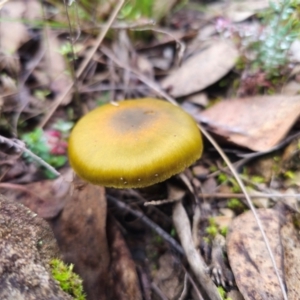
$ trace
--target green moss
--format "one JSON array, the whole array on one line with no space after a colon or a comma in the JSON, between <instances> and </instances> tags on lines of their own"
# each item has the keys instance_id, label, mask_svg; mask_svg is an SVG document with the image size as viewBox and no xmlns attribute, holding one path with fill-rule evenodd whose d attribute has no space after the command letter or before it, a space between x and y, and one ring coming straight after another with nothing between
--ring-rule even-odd
<instances>
[{"instance_id":1,"label":"green moss","mask_svg":"<svg viewBox=\"0 0 300 300\"><path fill-rule=\"evenodd\" d=\"M226 292L223 287L219 286L220 287L217 287L219 293L223 300L231 300L231 298L227 298L226 296Z\"/></svg>"},{"instance_id":2,"label":"green moss","mask_svg":"<svg viewBox=\"0 0 300 300\"><path fill-rule=\"evenodd\" d=\"M151 18L153 17L153 9L154 1L152 0L139 0L141 1L133 0L128 0L123 7L120 12L120 17L121 19L130 20L137 20L142 17Z\"/></svg>"},{"instance_id":3,"label":"green moss","mask_svg":"<svg viewBox=\"0 0 300 300\"><path fill-rule=\"evenodd\" d=\"M259 184L260 183L264 183L265 181L265 180L262 176L254 175L253 177L252 175L250 180L255 183Z\"/></svg>"},{"instance_id":4,"label":"green moss","mask_svg":"<svg viewBox=\"0 0 300 300\"><path fill-rule=\"evenodd\" d=\"M228 181L228 175L224 173L220 173L217 178L218 183L222 184Z\"/></svg>"},{"instance_id":5,"label":"green moss","mask_svg":"<svg viewBox=\"0 0 300 300\"><path fill-rule=\"evenodd\" d=\"M294 179L295 177L295 173L293 171L289 170L284 173L284 177L290 179Z\"/></svg>"},{"instance_id":6,"label":"green moss","mask_svg":"<svg viewBox=\"0 0 300 300\"><path fill-rule=\"evenodd\" d=\"M227 236L228 231L228 227L227 226L225 227L221 227L220 230L219 229L221 235L225 237Z\"/></svg>"},{"instance_id":7,"label":"green moss","mask_svg":"<svg viewBox=\"0 0 300 300\"><path fill-rule=\"evenodd\" d=\"M214 238L218 233L218 227L216 223L214 218L209 218L209 225L205 230L208 235L212 238Z\"/></svg>"},{"instance_id":8,"label":"green moss","mask_svg":"<svg viewBox=\"0 0 300 300\"><path fill-rule=\"evenodd\" d=\"M238 199L236 198L231 198L227 203L227 207L233 210L240 210L245 208L244 204Z\"/></svg>"},{"instance_id":9,"label":"green moss","mask_svg":"<svg viewBox=\"0 0 300 300\"><path fill-rule=\"evenodd\" d=\"M75 266L71 264L69 265L65 264L65 263L58 259L53 259L50 263L51 270L53 278L57 281L59 282L61 289L70 295L76 300L85 300L86 296L83 290L82 281L82 279L77 274L73 272L73 267Z\"/></svg>"},{"instance_id":10,"label":"green moss","mask_svg":"<svg viewBox=\"0 0 300 300\"><path fill-rule=\"evenodd\" d=\"M226 237L228 231L228 227L222 227L220 228L216 222L214 218L209 218L208 223L209 221L209 225L205 228L205 232L210 236L207 237L207 241L208 243L218 234L220 234Z\"/></svg>"}]
</instances>

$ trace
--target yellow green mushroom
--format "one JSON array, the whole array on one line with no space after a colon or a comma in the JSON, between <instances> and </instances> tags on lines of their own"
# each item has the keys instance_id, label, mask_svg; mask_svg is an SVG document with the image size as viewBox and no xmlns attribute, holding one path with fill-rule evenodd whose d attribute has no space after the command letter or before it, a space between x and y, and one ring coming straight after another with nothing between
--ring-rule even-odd
<instances>
[{"instance_id":1,"label":"yellow green mushroom","mask_svg":"<svg viewBox=\"0 0 300 300\"><path fill-rule=\"evenodd\" d=\"M80 119L72 131L69 141L69 159L72 167L79 177L91 183L108 187L121 188L141 188L161 182L182 171L201 157L203 147L201 135L194 119L182 109L165 101L149 98L135 100L128 100L113 104L109 103L93 110Z\"/></svg>"}]
</instances>

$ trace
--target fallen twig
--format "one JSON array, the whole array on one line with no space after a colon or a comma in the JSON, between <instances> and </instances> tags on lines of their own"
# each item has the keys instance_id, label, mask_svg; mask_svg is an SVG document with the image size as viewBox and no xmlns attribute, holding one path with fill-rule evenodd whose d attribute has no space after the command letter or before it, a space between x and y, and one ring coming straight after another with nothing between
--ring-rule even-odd
<instances>
[{"instance_id":1,"label":"fallen twig","mask_svg":"<svg viewBox=\"0 0 300 300\"><path fill-rule=\"evenodd\" d=\"M271 193L261 193L257 194L249 193L249 196L252 198L293 198L300 199L300 194L291 194ZM203 198L245 198L246 196L242 193L202 193L198 196L200 196Z\"/></svg>"},{"instance_id":2,"label":"fallen twig","mask_svg":"<svg viewBox=\"0 0 300 300\"><path fill-rule=\"evenodd\" d=\"M182 248L177 242L175 239L174 239L166 232L141 212L133 209L128 205L121 201L109 195L107 195L108 204L110 202L119 208L128 212L140 219L140 220L152 229L166 241L176 250L179 254L184 255L184 252Z\"/></svg>"},{"instance_id":3,"label":"fallen twig","mask_svg":"<svg viewBox=\"0 0 300 300\"><path fill-rule=\"evenodd\" d=\"M58 171L45 161L28 149L26 147L23 141L16 139L11 139L4 137L0 135L0 143L5 144L12 148L15 148L17 151L26 153L27 154L32 158L39 164L44 167L52 173L58 177L62 175L58 172Z\"/></svg>"}]
</instances>

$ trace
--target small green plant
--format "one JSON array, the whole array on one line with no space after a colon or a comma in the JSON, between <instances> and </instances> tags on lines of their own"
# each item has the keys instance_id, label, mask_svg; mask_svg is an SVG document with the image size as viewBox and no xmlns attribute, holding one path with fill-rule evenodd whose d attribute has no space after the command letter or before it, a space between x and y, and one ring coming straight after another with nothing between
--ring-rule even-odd
<instances>
[{"instance_id":1,"label":"small green plant","mask_svg":"<svg viewBox=\"0 0 300 300\"><path fill-rule=\"evenodd\" d=\"M260 14L264 26L262 32L257 41L252 44L252 46L256 54L256 58L253 62L253 66L265 72L270 78L281 75L280 72L284 66L285 69L289 61L288 56L288 52L293 41L299 36L300 24L300 12L299 8L300 0L281 0L276 2L271 1L268 9Z\"/></svg>"},{"instance_id":2,"label":"small green plant","mask_svg":"<svg viewBox=\"0 0 300 300\"><path fill-rule=\"evenodd\" d=\"M83 292L82 279L77 274L73 272L73 268L74 266L72 264L68 265L62 262L61 260L57 259L53 259L50 263L51 271L52 275L55 280L59 282L61 289L70 295L76 300L85 300L86 298L84 291Z\"/></svg>"},{"instance_id":3,"label":"small green plant","mask_svg":"<svg viewBox=\"0 0 300 300\"><path fill-rule=\"evenodd\" d=\"M295 172L294 172L290 170L289 170L284 173L284 177L288 179L294 179L295 177Z\"/></svg>"},{"instance_id":4,"label":"small green plant","mask_svg":"<svg viewBox=\"0 0 300 300\"><path fill-rule=\"evenodd\" d=\"M44 131L40 128L37 128L30 132L22 135L21 138L26 144L29 150L38 156L43 160L55 168L61 167L66 163L67 159L66 154L67 144L64 139L68 134L73 125L71 122L58 121L51 130ZM48 178L53 178L54 176L49 170L43 169L44 174ZM24 153L24 156L28 162L33 162L32 158L28 154Z\"/></svg>"},{"instance_id":5,"label":"small green plant","mask_svg":"<svg viewBox=\"0 0 300 300\"><path fill-rule=\"evenodd\" d=\"M224 183L228 181L228 175L224 173L220 173L217 178L217 179L220 184Z\"/></svg>"},{"instance_id":6,"label":"small green plant","mask_svg":"<svg viewBox=\"0 0 300 300\"><path fill-rule=\"evenodd\" d=\"M120 13L120 17L121 19L132 20L137 20L142 17L149 18L153 17L152 16L152 12L154 1L155 0L130 0L126 2L126 3L123 7Z\"/></svg>"},{"instance_id":7,"label":"small green plant","mask_svg":"<svg viewBox=\"0 0 300 300\"><path fill-rule=\"evenodd\" d=\"M214 219L215 218L209 218L209 225L205 230L207 234L213 238L217 235L219 230L218 231L218 227Z\"/></svg>"},{"instance_id":8,"label":"small green plant","mask_svg":"<svg viewBox=\"0 0 300 300\"><path fill-rule=\"evenodd\" d=\"M226 297L226 292L223 287L219 286L217 288L219 293L223 300L233 300L230 298Z\"/></svg>"},{"instance_id":9,"label":"small green plant","mask_svg":"<svg viewBox=\"0 0 300 300\"><path fill-rule=\"evenodd\" d=\"M239 210L237 211L243 210L245 209L245 205L238 199L236 198L233 198L229 199L227 203L227 207L233 210Z\"/></svg>"},{"instance_id":10,"label":"small green plant","mask_svg":"<svg viewBox=\"0 0 300 300\"><path fill-rule=\"evenodd\" d=\"M230 184L232 192L236 193L240 192L240 188L236 180L232 177L231 177L224 173L220 173L217 178L219 184L223 184L228 183Z\"/></svg>"},{"instance_id":11,"label":"small green plant","mask_svg":"<svg viewBox=\"0 0 300 300\"><path fill-rule=\"evenodd\" d=\"M225 237L227 236L228 231L228 227L221 227L220 230L219 229L221 235Z\"/></svg>"},{"instance_id":12,"label":"small green plant","mask_svg":"<svg viewBox=\"0 0 300 300\"><path fill-rule=\"evenodd\" d=\"M208 223L209 221L209 226L205 228L206 233L209 235L208 241L211 237L212 239L218 234L220 234L226 237L228 230L228 228L226 227L222 227L220 228L216 222L214 218L209 218Z\"/></svg>"}]
</instances>

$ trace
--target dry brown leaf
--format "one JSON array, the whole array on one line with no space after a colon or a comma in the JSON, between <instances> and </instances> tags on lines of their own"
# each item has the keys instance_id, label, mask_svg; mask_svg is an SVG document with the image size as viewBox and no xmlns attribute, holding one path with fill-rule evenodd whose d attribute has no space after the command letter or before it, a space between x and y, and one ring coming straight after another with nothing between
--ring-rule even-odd
<instances>
[{"instance_id":1,"label":"dry brown leaf","mask_svg":"<svg viewBox=\"0 0 300 300\"><path fill-rule=\"evenodd\" d=\"M175 97L178 97L190 94L201 90L216 82L229 72L234 65L238 56L238 51L230 42L220 41L215 41L206 47L183 62L182 66L175 70L162 81L162 87L168 90L171 95Z\"/></svg>"},{"instance_id":2,"label":"dry brown leaf","mask_svg":"<svg viewBox=\"0 0 300 300\"><path fill-rule=\"evenodd\" d=\"M241 295L239 291L235 290L232 290L227 293L227 297L232 300L244 300L243 296Z\"/></svg>"},{"instance_id":3,"label":"dry brown leaf","mask_svg":"<svg viewBox=\"0 0 300 300\"><path fill-rule=\"evenodd\" d=\"M6 3L3 7L1 11L1 19L2 19L0 28L1 46L1 51L5 54L14 54L20 46L29 40L29 35L26 27L22 19L26 11L26 3L22 0L18 0L20 1L14 0L16 1L10 1ZM7 19L7 21L4 20Z\"/></svg>"},{"instance_id":4,"label":"dry brown leaf","mask_svg":"<svg viewBox=\"0 0 300 300\"><path fill-rule=\"evenodd\" d=\"M225 100L218 103L212 107L200 113L196 118L201 121L208 124L215 133L238 145L246 147L255 151L265 151L269 150L281 141L297 119L300 113L300 96L293 96L277 95L275 96L258 96L239 99Z\"/></svg>"},{"instance_id":5,"label":"dry brown leaf","mask_svg":"<svg viewBox=\"0 0 300 300\"><path fill-rule=\"evenodd\" d=\"M27 29L28 26L26 26L23 20L35 20L35 22L41 18L41 5L39 1L35 0L30 0L26 1L20 0L11 0L4 4L1 10L1 22L0 31L1 47L1 51L4 55L4 59L2 60L1 65L6 68L9 68L15 71L19 71L19 64L17 58L15 55L18 49L26 42L30 39L30 36Z\"/></svg>"},{"instance_id":6,"label":"dry brown leaf","mask_svg":"<svg viewBox=\"0 0 300 300\"><path fill-rule=\"evenodd\" d=\"M107 210L105 192L105 188L89 184L76 177L73 183L73 190L66 197L65 206L60 215L49 222L51 225L65 262L75 264L74 271L80 275L83 280L83 286L89 300L99 300L112 299L116 300L129 299L135 299L140 300L141 298L135 266L131 258L125 242L116 224L111 219L107 220Z\"/></svg>"},{"instance_id":7,"label":"dry brown leaf","mask_svg":"<svg viewBox=\"0 0 300 300\"><path fill-rule=\"evenodd\" d=\"M65 58L63 56L60 52L60 43L56 35L50 29L46 29L44 37L44 47L46 51L46 55L45 59L46 59L44 66L47 70L47 74L51 90L55 93L55 98L60 98L61 96L70 85L73 82L70 76L67 72L68 70L66 64ZM64 101L60 104L67 105L71 101L72 95L70 92L64 99Z\"/></svg>"},{"instance_id":8,"label":"dry brown leaf","mask_svg":"<svg viewBox=\"0 0 300 300\"><path fill-rule=\"evenodd\" d=\"M63 177L61 177L55 180L47 180L35 182L24 185L5 183L0 184L0 188L1 192L9 195L11 199L14 199L14 201L19 202L26 206L41 217L47 219L53 218L57 216L64 207L66 195L68 194L70 187L70 182L65 180Z\"/></svg>"},{"instance_id":9,"label":"dry brown leaf","mask_svg":"<svg viewBox=\"0 0 300 300\"><path fill-rule=\"evenodd\" d=\"M159 268L155 271L153 271L153 275L154 281L159 288L166 297L173 300L179 299L181 293L183 288L183 270L181 266L175 258L169 253L166 253L159 257Z\"/></svg>"},{"instance_id":10,"label":"dry brown leaf","mask_svg":"<svg viewBox=\"0 0 300 300\"><path fill-rule=\"evenodd\" d=\"M235 218L231 224L227 240L227 251L230 265L235 277L236 283L245 300L279 300L283 299L281 289L268 252L261 233L253 216L252 212L249 211ZM280 237L280 219L278 214L275 210L267 209L259 209L257 212L269 241L280 275L283 276L283 272L282 249Z\"/></svg>"},{"instance_id":11,"label":"dry brown leaf","mask_svg":"<svg viewBox=\"0 0 300 300\"><path fill-rule=\"evenodd\" d=\"M111 279L107 293L107 299L123 300L127 299L142 300L142 297L139 284L139 280L136 271L136 267L134 261L132 260L130 252L123 237L119 228L119 226L114 218L110 216L107 221L107 233L108 239L111 258L111 262L109 268L109 274Z\"/></svg>"},{"instance_id":12,"label":"dry brown leaf","mask_svg":"<svg viewBox=\"0 0 300 300\"><path fill-rule=\"evenodd\" d=\"M103 187L88 184L76 178L73 183L73 189L66 198L65 203L65 207L59 216L50 222L55 236L65 262L75 264L74 270L80 275L83 280L84 289L90 299L105 299L105 292L107 285L107 275L110 257L106 236L106 201Z\"/></svg>"},{"instance_id":13,"label":"dry brown leaf","mask_svg":"<svg viewBox=\"0 0 300 300\"><path fill-rule=\"evenodd\" d=\"M281 235L282 243L284 254L284 265L285 277L288 293L288 300L296 300L300 299L300 284L299 286L300 278L300 239L299 234L294 227L291 219L289 222L282 227L281 231Z\"/></svg>"},{"instance_id":14,"label":"dry brown leaf","mask_svg":"<svg viewBox=\"0 0 300 300\"><path fill-rule=\"evenodd\" d=\"M217 17L222 16L227 18L233 22L240 22L250 17L259 11L265 9L269 7L269 0L237 0L239 1L219 2L208 5L207 10L207 14L211 17Z\"/></svg>"}]
</instances>

